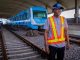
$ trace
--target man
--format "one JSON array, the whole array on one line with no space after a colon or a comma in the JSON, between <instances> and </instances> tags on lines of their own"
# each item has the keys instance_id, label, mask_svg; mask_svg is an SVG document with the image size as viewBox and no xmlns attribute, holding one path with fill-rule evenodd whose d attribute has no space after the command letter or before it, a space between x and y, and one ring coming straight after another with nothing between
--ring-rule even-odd
<instances>
[{"instance_id":1,"label":"man","mask_svg":"<svg viewBox=\"0 0 80 60\"><path fill-rule=\"evenodd\" d=\"M65 45L67 45L68 48L70 46L69 42L68 33L68 28L67 23L64 17L59 15L61 14L61 12L63 8L60 3L57 3L54 5L53 6L52 12L55 14L53 16L49 17L47 21L44 26L45 32L44 37L46 52L50 53L49 54L49 56L48 60L55 60L55 56L57 53L57 60L63 60L64 58ZM65 41L67 41L67 44L65 44Z\"/></svg>"}]
</instances>

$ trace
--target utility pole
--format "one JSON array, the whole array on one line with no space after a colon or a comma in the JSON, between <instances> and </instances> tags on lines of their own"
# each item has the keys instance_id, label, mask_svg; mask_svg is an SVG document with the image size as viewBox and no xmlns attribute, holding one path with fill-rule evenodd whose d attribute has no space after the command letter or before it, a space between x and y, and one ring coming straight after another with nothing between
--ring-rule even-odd
<instances>
[{"instance_id":1,"label":"utility pole","mask_svg":"<svg viewBox=\"0 0 80 60\"><path fill-rule=\"evenodd\" d=\"M48 12L48 7L46 4L45 6ZM46 2L48 5L48 0L46 0Z\"/></svg>"},{"instance_id":2,"label":"utility pole","mask_svg":"<svg viewBox=\"0 0 80 60\"><path fill-rule=\"evenodd\" d=\"M75 16L74 14L75 18L74 23L75 21L77 25L78 24L79 12L78 1L79 0L75 0Z\"/></svg>"}]
</instances>

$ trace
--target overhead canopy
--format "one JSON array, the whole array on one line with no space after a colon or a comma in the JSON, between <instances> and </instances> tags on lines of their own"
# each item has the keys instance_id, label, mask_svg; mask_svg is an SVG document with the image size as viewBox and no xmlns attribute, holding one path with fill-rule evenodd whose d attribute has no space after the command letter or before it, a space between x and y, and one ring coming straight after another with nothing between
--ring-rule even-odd
<instances>
[{"instance_id":1,"label":"overhead canopy","mask_svg":"<svg viewBox=\"0 0 80 60\"><path fill-rule=\"evenodd\" d=\"M0 0L0 17L9 18L9 17L14 15L21 11L26 9L32 6L37 6L35 5L40 6L44 6L48 9L48 13L51 13L52 5L56 3L56 2L60 2L63 6L65 9L66 10L75 8L75 0ZM78 0L78 5L80 8L80 0Z\"/></svg>"}]
</instances>

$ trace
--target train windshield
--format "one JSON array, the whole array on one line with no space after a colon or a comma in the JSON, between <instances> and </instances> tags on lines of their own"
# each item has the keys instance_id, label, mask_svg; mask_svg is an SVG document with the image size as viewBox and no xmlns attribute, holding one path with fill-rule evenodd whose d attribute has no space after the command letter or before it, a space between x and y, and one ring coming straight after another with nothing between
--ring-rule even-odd
<instances>
[{"instance_id":1,"label":"train windshield","mask_svg":"<svg viewBox=\"0 0 80 60\"><path fill-rule=\"evenodd\" d=\"M33 17L36 18L46 18L47 16L46 11L34 11L33 13Z\"/></svg>"}]
</instances>

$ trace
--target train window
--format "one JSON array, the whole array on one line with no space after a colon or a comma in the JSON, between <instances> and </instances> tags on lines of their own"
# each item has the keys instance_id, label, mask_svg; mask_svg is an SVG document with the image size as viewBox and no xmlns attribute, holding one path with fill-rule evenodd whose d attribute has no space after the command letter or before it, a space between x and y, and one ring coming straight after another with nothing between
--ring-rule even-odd
<instances>
[{"instance_id":1,"label":"train window","mask_svg":"<svg viewBox=\"0 0 80 60\"><path fill-rule=\"evenodd\" d=\"M21 20L21 15L19 15L19 20Z\"/></svg>"},{"instance_id":2,"label":"train window","mask_svg":"<svg viewBox=\"0 0 80 60\"><path fill-rule=\"evenodd\" d=\"M17 20L19 20L19 16L17 16Z\"/></svg>"},{"instance_id":3,"label":"train window","mask_svg":"<svg viewBox=\"0 0 80 60\"><path fill-rule=\"evenodd\" d=\"M23 15L21 15L21 20L23 20Z\"/></svg>"},{"instance_id":4,"label":"train window","mask_svg":"<svg viewBox=\"0 0 80 60\"><path fill-rule=\"evenodd\" d=\"M16 15L16 20L18 20L18 17Z\"/></svg>"},{"instance_id":5,"label":"train window","mask_svg":"<svg viewBox=\"0 0 80 60\"><path fill-rule=\"evenodd\" d=\"M25 21L27 18L27 13L23 13L25 14L23 16Z\"/></svg>"},{"instance_id":6,"label":"train window","mask_svg":"<svg viewBox=\"0 0 80 60\"><path fill-rule=\"evenodd\" d=\"M18 16L18 20L22 19L20 18L22 17Z\"/></svg>"},{"instance_id":7,"label":"train window","mask_svg":"<svg viewBox=\"0 0 80 60\"><path fill-rule=\"evenodd\" d=\"M46 11L34 11L33 13L33 17L42 18L46 18L47 16Z\"/></svg>"},{"instance_id":8,"label":"train window","mask_svg":"<svg viewBox=\"0 0 80 60\"><path fill-rule=\"evenodd\" d=\"M23 21L25 18L24 13L23 15Z\"/></svg>"},{"instance_id":9,"label":"train window","mask_svg":"<svg viewBox=\"0 0 80 60\"><path fill-rule=\"evenodd\" d=\"M18 20L16 18L15 16L15 20Z\"/></svg>"},{"instance_id":10,"label":"train window","mask_svg":"<svg viewBox=\"0 0 80 60\"><path fill-rule=\"evenodd\" d=\"M27 19L30 19L31 15L31 10L29 9L26 11L27 15Z\"/></svg>"},{"instance_id":11,"label":"train window","mask_svg":"<svg viewBox=\"0 0 80 60\"><path fill-rule=\"evenodd\" d=\"M25 18L23 13L23 15L23 21Z\"/></svg>"},{"instance_id":12,"label":"train window","mask_svg":"<svg viewBox=\"0 0 80 60\"><path fill-rule=\"evenodd\" d=\"M25 13L25 19L27 19L27 13Z\"/></svg>"},{"instance_id":13,"label":"train window","mask_svg":"<svg viewBox=\"0 0 80 60\"><path fill-rule=\"evenodd\" d=\"M23 20L23 15L21 15L21 20Z\"/></svg>"},{"instance_id":14,"label":"train window","mask_svg":"<svg viewBox=\"0 0 80 60\"><path fill-rule=\"evenodd\" d=\"M21 14L20 16L20 19L19 20L23 19L22 18Z\"/></svg>"}]
</instances>

